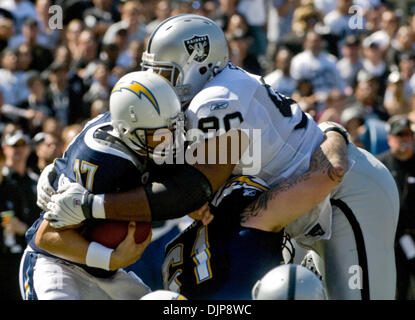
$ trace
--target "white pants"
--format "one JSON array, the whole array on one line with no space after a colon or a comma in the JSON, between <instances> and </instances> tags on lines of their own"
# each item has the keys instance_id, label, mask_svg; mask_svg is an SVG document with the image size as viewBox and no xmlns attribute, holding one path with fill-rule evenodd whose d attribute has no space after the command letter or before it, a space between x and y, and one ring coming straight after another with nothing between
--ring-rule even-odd
<instances>
[{"instance_id":1,"label":"white pants","mask_svg":"<svg viewBox=\"0 0 415 320\"><path fill-rule=\"evenodd\" d=\"M20 285L22 298L26 300L30 299L47 300L138 300L144 295L152 291L132 272L127 273L120 268L111 278L99 278L91 275L80 267L62 260L50 257L37 253L33 253L30 249L26 249L21 261L20 272Z\"/></svg>"},{"instance_id":2,"label":"white pants","mask_svg":"<svg viewBox=\"0 0 415 320\"><path fill-rule=\"evenodd\" d=\"M326 288L329 299L347 300L366 299L394 299L396 288L396 273L394 249L394 241L399 212L399 195L394 179L386 168L371 154L350 144L348 155L355 163L351 170L345 176L343 181L332 193L332 232L330 240L321 240L314 242L311 246L314 261L318 270L323 277L323 281Z\"/></svg>"}]
</instances>

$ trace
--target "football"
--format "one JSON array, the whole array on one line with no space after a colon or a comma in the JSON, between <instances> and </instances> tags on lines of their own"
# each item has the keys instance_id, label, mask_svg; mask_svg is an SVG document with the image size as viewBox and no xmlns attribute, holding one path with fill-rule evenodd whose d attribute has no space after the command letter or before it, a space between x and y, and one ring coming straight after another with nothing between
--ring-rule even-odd
<instances>
[{"instance_id":1,"label":"football","mask_svg":"<svg viewBox=\"0 0 415 320\"><path fill-rule=\"evenodd\" d=\"M109 248L115 249L118 245L118 244L124 240L127 234L129 221L100 220L97 220L93 226L89 226L85 231L85 238L90 241L94 241L103 245ZM142 243L146 239L149 234L151 230L151 222L136 222L135 239L136 243Z\"/></svg>"}]
</instances>

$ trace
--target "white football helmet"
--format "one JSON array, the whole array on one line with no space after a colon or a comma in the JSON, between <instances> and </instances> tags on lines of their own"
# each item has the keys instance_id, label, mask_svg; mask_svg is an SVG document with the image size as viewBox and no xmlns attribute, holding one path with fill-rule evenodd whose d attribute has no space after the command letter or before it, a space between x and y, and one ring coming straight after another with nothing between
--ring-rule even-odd
<instances>
[{"instance_id":1,"label":"white football helmet","mask_svg":"<svg viewBox=\"0 0 415 320\"><path fill-rule=\"evenodd\" d=\"M187 298L180 294L172 291L164 290L157 290L147 294L140 298L140 300L188 300Z\"/></svg>"},{"instance_id":2,"label":"white football helmet","mask_svg":"<svg viewBox=\"0 0 415 320\"><path fill-rule=\"evenodd\" d=\"M191 100L201 89L214 73L223 69L227 64L229 59L228 46L225 36L221 28L213 21L203 16L192 14L183 14L171 17L159 24L152 33L148 41L147 50L143 53L142 60L142 70L151 69L155 72L163 75L170 80L175 87L182 103L185 104Z\"/></svg>"},{"instance_id":3,"label":"white football helmet","mask_svg":"<svg viewBox=\"0 0 415 320\"><path fill-rule=\"evenodd\" d=\"M128 146L137 153L151 157L161 156L154 153L154 149L148 145L148 135L147 130L152 130L165 128L172 129L178 120L182 120L183 116L179 99L172 85L164 78L154 73L150 72L139 71L129 73L123 76L115 85L111 93L109 104L112 122L116 135Z\"/></svg>"},{"instance_id":4,"label":"white football helmet","mask_svg":"<svg viewBox=\"0 0 415 320\"><path fill-rule=\"evenodd\" d=\"M326 300L326 294L321 281L312 271L302 266L295 264L286 264L277 267L268 272L266 275L255 284L252 290L252 299L255 300Z\"/></svg>"}]
</instances>

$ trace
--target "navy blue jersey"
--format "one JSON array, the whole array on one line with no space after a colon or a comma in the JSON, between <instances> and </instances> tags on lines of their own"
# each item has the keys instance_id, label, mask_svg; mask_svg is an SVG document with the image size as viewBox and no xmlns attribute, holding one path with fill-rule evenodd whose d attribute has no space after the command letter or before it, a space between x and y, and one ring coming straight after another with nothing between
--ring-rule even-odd
<instances>
[{"instance_id":1,"label":"navy blue jersey","mask_svg":"<svg viewBox=\"0 0 415 320\"><path fill-rule=\"evenodd\" d=\"M205 226L200 222L196 221L166 246L165 260L162 268L164 289L179 292L189 299L233 299L244 300L251 299L251 290L255 283L271 269L283 263L282 250L282 244L283 232L276 233L241 227L239 217L242 210L260 194L260 188L252 187L252 183L258 186L257 182L245 177L233 181L219 191L211 205L211 211L215 217L209 225ZM230 184L238 187L226 192ZM219 193L223 195L217 202Z\"/></svg>"},{"instance_id":2,"label":"navy blue jersey","mask_svg":"<svg viewBox=\"0 0 415 320\"><path fill-rule=\"evenodd\" d=\"M75 138L66 151L63 156L55 161L55 169L57 173L57 177L53 184L56 191L62 175L66 176L71 182L78 182L95 194L112 193L128 190L140 186L144 177L147 181L149 174L141 170L145 167L140 163L138 158L132 152L126 153L119 141L107 133L112 129L110 122L110 114L107 112L87 123L85 127L79 135ZM40 217L31 227L26 234L26 239L29 244L35 251L50 255L37 247L35 243L35 237L39 226L43 219L43 212ZM88 268L92 270L97 268Z\"/></svg>"}]
</instances>

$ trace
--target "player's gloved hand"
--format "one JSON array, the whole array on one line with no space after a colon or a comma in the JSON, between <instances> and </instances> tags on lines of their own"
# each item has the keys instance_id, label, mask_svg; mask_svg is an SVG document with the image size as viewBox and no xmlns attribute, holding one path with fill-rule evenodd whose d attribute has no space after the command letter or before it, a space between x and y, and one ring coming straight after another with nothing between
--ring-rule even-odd
<instances>
[{"instance_id":1,"label":"player's gloved hand","mask_svg":"<svg viewBox=\"0 0 415 320\"><path fill-rule=\"evenodd\" d=\"M52 184L56 177L56 172L54 168L54 164L52 163L45 167L42 172L39 178L37 185L37 204L42 210L47 211L47 205L51 200L51 196L57 192L53 189Z\"/></svg>"},{"instance_id":2,"label":"player's gloved hand","mask_svg":"<svg viewBox=\"0 0 415 320\"><path fill-rule=\"evenodd\" d=\"M77 183L66 182L60 186L57 193L51 197L51 202L48 203L47 208L48 209L44 216L44 218L50 221L50 225L55 228L61 228L72 225L77 225L86 219L92 218L92 206L95 195L91 193L81 185Z\"/></svg>"},{"instance_id":3,"label":"player's gloved hand","mask_svg":"<svg viewBox=\"0 0 415 320\"><path fill-rule=\"evenodd\" d=\"M151 231L144 242L136 244L134 235L136 226L135 222L130 222L128 228L128 232L126 237L116 248L111 254L110 267L109 265L110 270L116 270L120 268L124 268L134 263L140 259L146 248L150 244L152 235Z\"/></svg>"}]
</instances>

